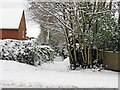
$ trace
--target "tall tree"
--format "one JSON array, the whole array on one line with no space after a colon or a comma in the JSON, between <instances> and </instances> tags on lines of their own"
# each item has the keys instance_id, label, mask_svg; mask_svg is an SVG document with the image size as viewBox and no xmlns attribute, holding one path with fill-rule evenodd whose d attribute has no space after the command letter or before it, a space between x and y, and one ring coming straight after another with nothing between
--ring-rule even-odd
<instances>
[{"instance_id":1,"label":"tall tree","mask_svg":"<svg viewBox=\"0 0 120 90\"><path fill-rule=\"evenodd\" d=\"M36 21L40 23L41 26L48 27L47 29L51 34L51 35L55 33L53 30L57 32L59 32L60 36L64 36L65 40L66 40L66 44L68 52L68 55L70 59L70 63L72 67L70 68L75 69L78 65L82 64L83 66L84 64L88 65L92 64L93 61L94 63L94 59L92 59L91 50L95 46L97 50L96 59L100 59L98 57L98 49L102 46L100 45L105 44L112 40L113 35L115 22L114 15L114 11L112 7L112 0L111 1L110 3L104 2L84 2L86 1L80 2L51 2L53 3L47 2L40 2L32 1L30 0L29 4L32 6L28 8L31 12ZM77 45L79 45L79 48L77 48ZM82 58L79 58L80 54ZM48 19L52 18L51 21ZM42 16L43 20L41 18Z\"/></svg>"}]
</instances>

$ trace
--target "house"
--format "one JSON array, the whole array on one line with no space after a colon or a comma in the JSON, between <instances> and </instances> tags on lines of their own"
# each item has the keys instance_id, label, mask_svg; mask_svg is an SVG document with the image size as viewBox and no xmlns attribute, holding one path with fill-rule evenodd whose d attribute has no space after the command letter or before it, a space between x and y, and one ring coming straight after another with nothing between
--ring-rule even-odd
<instances>
[{"instance_id":1,"label":"house","mask_svg":"<svg viewBox=\"0 0 120 90\"><path fill-rule=\"evenodd\" d=\"M12 9L6 8L1 10L2 13L0 13L0 39L11 39L22 40L26 40L27 39L26 36L26 28L25 15L24 10L20 9Z\"/></svg>"}]
</instances>

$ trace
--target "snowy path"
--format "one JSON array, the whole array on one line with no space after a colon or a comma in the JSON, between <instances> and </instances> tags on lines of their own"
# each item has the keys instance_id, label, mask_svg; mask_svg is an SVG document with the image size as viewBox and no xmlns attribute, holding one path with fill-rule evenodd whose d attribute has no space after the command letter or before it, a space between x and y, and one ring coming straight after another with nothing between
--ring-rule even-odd
<instances>
[{"instance_id":1,"label":"snowy path","mask_svg":"<svg viewBox=\"0 0 120 90\"><path fill-rule=\"evenodd\" d=\"M67 70L67 62L65 61L61 62L61 60L59 61L53 62L55 63L44 64L40 67L36 67L20 63L13 61L2 61L1 59L0 64L0 87L25 87L23 88L27 87L44 88L50 87L55 88L61 87L68 88L74 87L83 88L103 88L101 87L108 88L117 88L118 86L118 73L110 71L104 71L98 72L96 71L94 72L90 70L86 70L74 71Z\"/></svg>"}]
</instances>

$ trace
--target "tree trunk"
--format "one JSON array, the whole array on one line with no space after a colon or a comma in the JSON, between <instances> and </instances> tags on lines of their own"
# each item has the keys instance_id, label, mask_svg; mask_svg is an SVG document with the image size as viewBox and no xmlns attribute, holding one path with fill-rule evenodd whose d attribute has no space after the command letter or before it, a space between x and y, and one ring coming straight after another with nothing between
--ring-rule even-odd
<instances>
[{"instance_id":1,"label":"tree trunk","mask_svg":"<svg viewBox=\"0 0 120 90\"><path fill-rule=\"evenodd\" d=\"M109 7L110 12L112 9L112 1L114 0L110 0Z\"/></svg>"},{"instance_id":2,"label":"tree trunk","mask_svg":"<svg viewBox=\"0 0 120 90\"><path fill-rule=\"evenodd\" d=\"M92 63L91 53L91 49L89 45L88 50L88 65L90 66Z\"/></svg>"},{"instance_id":3,"label":"tree trunk","mask_svg":"<svg viewBox=\"0 0 120 90\"><path fill-rule=\"evenodd\" d=\"M81 39L80 35L78 35L79 43L80 50L82 55L83 62L86 63L84 56L84 53L82 49L83 49L82 42L81 44Z\"/></svg>"},{"instance_id":4,"label":"tree trunk","mask_svg":"<svg viewBox=\"0 0 120 90\"><path fill-rule=\"evenodd\" d=\"M76 51L76 45L75 36L73 32L73 42L74 54L75 63L77 64L78 62L77 63Z\"/></svg>"},{"instance_id":5,"label":"tree trunk","mask_svg":"<svg viewBox=\"0 0 120 90\"><path fill-rule=\"evenodd\" d=\"M119 11L118 23L120 26L120 13Z\"/></svg>"},{"instance_id":6,"label":"tree trunk","mask_svg":"<svg viewBox=\"0 0 120 90\"><path fill-rule=\"evenodd\" d=\"M69 60L70 64L72 63L71 58L71 54L69 42L68 36L69 38L68 34L68 30L66 26L65 28L65 32L66 40L66 45L67 47ZM65 14L65 9L63 5L63 15L64 13L63 18L65 21L66 19L65 15L64 12Z\"/></svg>"},{"instance_id":7,"label":"tree trunk","mask_svg":"<svg viewBox=\"0 0 120 90\"><path fill-rule=\"evenodd\" d=\"M87 63L88 58L87 60L87 54L86 49L87 51L86 46L84 43L84 50L85 60Z\"/></svg>"}]
</instances>

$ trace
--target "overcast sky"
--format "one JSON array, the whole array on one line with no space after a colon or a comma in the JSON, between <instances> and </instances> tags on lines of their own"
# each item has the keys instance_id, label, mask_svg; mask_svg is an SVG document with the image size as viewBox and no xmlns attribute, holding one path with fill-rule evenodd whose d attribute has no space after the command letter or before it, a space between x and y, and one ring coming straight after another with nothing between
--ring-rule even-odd
<instances>
[{"instance_id":1,"label":"overcast sky","mask_svg":"<svg viewBox=\"0 0 120 90\"><path fill-rule=\"evenodd\" d=\"M19 9L17 10L21 9L25 9L24 10L26 9L25 4L25 0L0 0L0 11L4 9L4 8L15 9ZM27 36L32 37L37 37L39 35L40 31L39 25L32 21L28 21L28 18L26 13L26 20L27 32ZM0 13L1 15L1 11Z\"/></svg>"},{"instance_id":2,"label":"overcast sky","mask_svg":"<svg viewBox=\"0 0 120 90\"><path fill-rule=\"evenodd\" d=\"M27 0L0 0L0 10L2 10L4 8L16 8L21 9L19 8L26 9L25 5L26 1ZM26 20L27 32L27 36L32 37L37 37L39 35L40 31L39 25L32 21L28 21L28 18L26 14ZM118 17L118 15L116 12L116 17ZM118 0L113 0L116 1L120 1ZM49 0L48 0L46 1L51 1ZM40 0L40 1L41 1L42 0ZM45 0L43 0L43 1L44 1ZM1 13L1 12L0 11L0 13Z\"/></svg>"}]
</instances>

